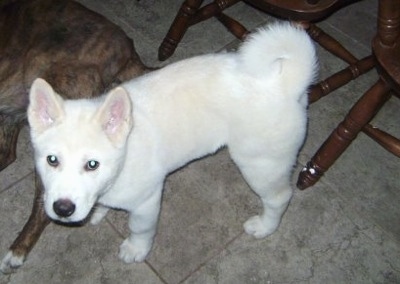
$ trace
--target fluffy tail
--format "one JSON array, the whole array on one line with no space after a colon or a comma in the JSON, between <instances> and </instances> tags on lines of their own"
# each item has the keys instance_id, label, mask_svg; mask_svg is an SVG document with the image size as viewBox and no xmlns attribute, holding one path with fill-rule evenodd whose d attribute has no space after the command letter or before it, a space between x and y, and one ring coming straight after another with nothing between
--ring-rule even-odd
<instances>
[{"instance_id":1,"label":"fluffy tail","mask_svg":"<svg viewBox=\"0 0 400 284\"><path fill-rule=\"evenodd\" d=\"M310 84L314 81L317 70L317 59L313 42L304 30L289 23L275 23L259 30L250 36L248 40L242 44L239 52L242 63L241 67L243 71L248 73L255 77L265 80L273 80L272 82L286 94L298 99L305 93Z\"/></svg>"}]
</instances>

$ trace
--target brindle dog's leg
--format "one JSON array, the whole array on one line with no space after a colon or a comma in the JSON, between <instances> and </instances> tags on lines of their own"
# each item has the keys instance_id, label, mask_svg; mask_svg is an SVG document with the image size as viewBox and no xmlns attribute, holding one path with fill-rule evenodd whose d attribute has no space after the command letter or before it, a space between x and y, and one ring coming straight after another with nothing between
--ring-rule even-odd
<instances>
[{"instance_id":1,"label":"brindle dog's leg","mask_svg":"<svg viewBox=\"0 0 400 284\"><path fill-rule=\"evenodd\" d=\"M22 127L22 123L18 121L18 119L13 116L9 116L0 112L0 172L16 160L16 155L17 141L20 131Z\"/></svg>"},{"instance_id":2,"label":"brindle dog's leg","mask_svg":"<svg viewBox=\"0 0 400 284\"><path fill-rule=\"evenodd\" d=\"M22 265L26 257L38 240L45 227L50 223L50 220L45 213L43 206L43 187L39 175L35 172L35 192L34 201L31 214L23 229L10 247L8 254L4 258L0 266L0 270L5 274L14 272L19 267Z\"/></svg>"}]
</instances>

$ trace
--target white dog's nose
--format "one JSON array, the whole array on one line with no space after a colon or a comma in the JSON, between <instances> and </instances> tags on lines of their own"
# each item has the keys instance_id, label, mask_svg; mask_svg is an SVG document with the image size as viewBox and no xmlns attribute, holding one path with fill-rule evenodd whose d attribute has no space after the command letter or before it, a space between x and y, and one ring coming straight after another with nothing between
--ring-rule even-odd
<instances>
[{"instance_id":1,"label":"white dog's nose","mask_svg":"<svg viewBox=\"0 0 400 284\"><path fill-rule=\"evenodd\" d=\"M67 199L59 199L53 203L53 209L56 214L61 217L68 217L72 215L74 213L75 209L75 205L71 200Z\"/></svg>"}]
</instances>

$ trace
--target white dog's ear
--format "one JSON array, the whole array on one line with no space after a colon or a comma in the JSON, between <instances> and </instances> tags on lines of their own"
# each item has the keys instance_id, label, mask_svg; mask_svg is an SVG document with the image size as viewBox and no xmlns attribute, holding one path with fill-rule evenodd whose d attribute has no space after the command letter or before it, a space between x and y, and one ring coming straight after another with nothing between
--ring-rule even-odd
<instances>
[{"instance_id":1,"label":"white dog's ear","mask_svg":"<svg viewBox=\"0 0 400 284\"><path fill-rule=\"evenodd\" d=\"M60 120L61 120L64 115L63 104L63 100L60 96L55 93L53 89L44 79L38 78L33 83L30 90L29 100L29 104L27 112L28 120L31 127L35 132L40 133L53 125Z\"/></svg>"},{"instance_id":2,"label":"white dog's ear","mask_svg":"<svg viewBox=\"0 0 400 284\"><path fill-rule=\"evenodd\" d=\"M117 87L110 92L106 97L104 102L96 114L95 117L101 124L103 130L112 143L116 145L123 145L132 127L132 107L131 100L128 93L125 89L121 87Z\"/></svg>"}]
</instances>

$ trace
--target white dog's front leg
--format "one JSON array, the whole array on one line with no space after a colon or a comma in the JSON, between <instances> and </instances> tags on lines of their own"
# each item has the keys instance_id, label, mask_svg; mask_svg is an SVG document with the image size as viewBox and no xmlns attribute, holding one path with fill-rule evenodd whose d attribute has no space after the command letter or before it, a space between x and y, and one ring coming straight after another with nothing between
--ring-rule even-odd
<instances>
[{"instance_id":1,"label":"white dog's front leg","mask_svg":"<svg viewBox=\"0 0 400 284\"><path fill-rule=\"evenodd\" d=\"M130 236L122 243L120 247L119 258L128 263L144 261L151 249L156 231L158 218L160 208L161 194L156 194L138 208L131 212L129 218L129 225L131 232Z\"/></svg>"}]
</instances>

